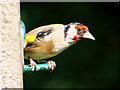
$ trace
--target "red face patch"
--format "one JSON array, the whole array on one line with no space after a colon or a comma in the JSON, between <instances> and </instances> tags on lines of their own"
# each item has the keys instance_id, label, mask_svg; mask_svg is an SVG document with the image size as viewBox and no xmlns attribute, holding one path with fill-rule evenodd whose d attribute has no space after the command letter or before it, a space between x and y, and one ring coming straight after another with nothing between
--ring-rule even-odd
<instances>
[{"instance_id":1,"label":"red face patch","mask_svg":"<svg viewBox=\"0 0 120 90\"><path fill-rule=\"evenodd\" d=\"M77 34L78 35L74 36L73 40L76 41L80 40L83 35L84 32L88 30L87 26L80 24L79 25L75 25L75 29L77 29Z\"/></svg>"},{"instance_id":2,"label":"red face patch","mask_svg":"<svg viewBox=\"0 0 120 90\"><path fill-rule=\"evenodd\" d=\"M76 24L75 29L79 29L77 28L82 29L86 31L88 30L88 27L84 25L80 24L81 25L77 25Z\"/></svg>"},{"instance_id":3,"label":"red face patch","mask_svg":"<svg viewBox=\"0 0 120 90\"><path fill-rule=\"evenodd\" d=\"M74 36L73 40L76 41L80 40L81 39L77 37L79 36Z\"/></svg>"}]
</instances>

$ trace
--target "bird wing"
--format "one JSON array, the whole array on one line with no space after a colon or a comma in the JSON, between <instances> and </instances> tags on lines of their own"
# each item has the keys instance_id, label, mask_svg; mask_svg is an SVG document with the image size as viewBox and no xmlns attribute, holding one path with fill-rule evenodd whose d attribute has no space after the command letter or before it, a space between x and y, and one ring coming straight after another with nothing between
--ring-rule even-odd
<instances>
[{"instance_id":1,"label":"bird wing","mask_svg":"<svg viewBox=\"0 0 120 90\"><path fill-rule=\"evenodd\" d=\"M42 32L52 28L57 25L63 25L61 24L50 24L52 25L47 25L36 28L27 33L26 36L29 35L35 35L39 33L40 32Z\"/></svg>"},{"instance_id":2,"label":"bird wing","mask_svg":"<svg viewBox=\"0 0 120 90\"><path fill-rule=\"evenodd\" d=\"M28 41L32 42L36 40L36 37L39 41L39 44L41 40L46 42L50 41L51 42L52 41L58 49L64 48L63 47L68 45L67 42L65 42L64 38L65 40L64 33L64 25L62 24L52 24L50 25L42 26L35 29L34 29L26 34L26 37L28 37ZM52 30L52 33L47 32L50 30ZM48 34L50 35L47 35ZM44 37L46 38L43 38ZM26 41L27 43L27 40Z\"/></svg>"},{"instance_id":3,"label":"bird wing","mask_svg":"<svg viewBox=\"0 0 120 90\"><path fill-rule=\"evenodd\" d=\"M51 25L50 25L39 27L31 31L26 34L26 37L29 36L29 39L33 37L35 39L31 39L31 43L30 41L29 43L24 50L25 50L25 56L30 56L35 59L42 59L54 56L64 48L68 46L68 44L64 39L64 25L60 24L53 24ZM49 30L52 30L52 32L49 32ZM48 32L48 35L45 34ZM42 34L39 33L43 32L42 33ZM43 35L43 37L40 36ZM37 37L38 35L38 39ZM47 36L44 36L45 35Z\"/></svg>"}]
</instances>

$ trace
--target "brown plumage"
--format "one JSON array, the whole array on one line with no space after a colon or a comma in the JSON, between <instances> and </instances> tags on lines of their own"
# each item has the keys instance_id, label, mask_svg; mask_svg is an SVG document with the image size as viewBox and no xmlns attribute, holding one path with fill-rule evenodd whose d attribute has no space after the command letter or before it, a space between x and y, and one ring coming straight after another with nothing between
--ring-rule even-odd
<instances>
[{"instance_id":1,"label":"brown plumage","mask_svg":"<svg viewBox=\"0 0 120 90\"><path fill-rule=\"evenodd\" d=\"M25 53L25 58L29 57L29 56L33 59L37 60L44 59L55 56L58 52L57 53L57 48L58 50L64 48L68 46L67 42L64 40L64 25L60 24L52 24L54 25L49 25L40 27L33 30L27 33L26 36L31 35L36 35L40 32L50 30L48 29L52 29L53 31L50 36L47 37L49 38L40 38L42 39L38 42L39 41L35 41L31 42L34 44L31 46L27 47L24 49Z\"/></svg>"}]
</instances>

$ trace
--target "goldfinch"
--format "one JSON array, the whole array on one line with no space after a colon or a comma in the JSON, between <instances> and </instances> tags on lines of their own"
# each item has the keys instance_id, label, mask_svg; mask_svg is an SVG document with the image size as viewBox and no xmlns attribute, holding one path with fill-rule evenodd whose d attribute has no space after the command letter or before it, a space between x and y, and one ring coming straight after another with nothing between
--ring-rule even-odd
<instances>
[{"instance_id":1,"label":"goldfinch","mask_svg":"<svg viewBox=\"0 0 120 90\"><path fill-rule=\"evenodd\" d=\"M74 22L75 23L71 23L67 25L59 24L53 24L39 27L31 31L26 34L26 47L24 49L25 59L28 59L29 58L31 64L29 65L32 65L36 67L37 69L37 64L32 60L41 60L48 59L57 55L64 50L76 42L82 39L82 38L86 38L90 39L95 40L95 39L91 34L88 29L88 27L80 23ZM53 66L52 71L56 65L55 62L51 61L48 61L49 67Z\"/></svg>"}]
</instances>

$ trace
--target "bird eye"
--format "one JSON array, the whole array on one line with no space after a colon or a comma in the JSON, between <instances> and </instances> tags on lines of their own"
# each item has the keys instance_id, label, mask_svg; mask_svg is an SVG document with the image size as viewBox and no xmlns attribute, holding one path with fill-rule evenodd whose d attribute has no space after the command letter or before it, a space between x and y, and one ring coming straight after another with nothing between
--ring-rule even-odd
<instances>
[{"instance_id":1,"label":"bird eye","mask_svg":"<svg viewBox=\"0 0 120 90\"><path fill-rule=\"evenodd\" d=\"M84 35L82 34L86 32L82 29L78 28L77 30L80 35Z\"/></svg>"},{"instance_id":2,"label":"bird eye","mask_svg":"<svg viewBox=\"0 0 120 90\"><path fill-rule=\"evenodd\" d=\"M81 31L80 27L79 29L78 27L77 31Z\"/></svg>"}]
</instances>

